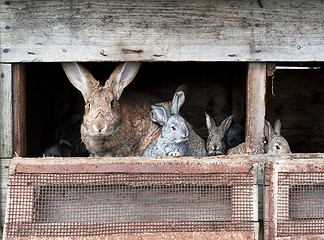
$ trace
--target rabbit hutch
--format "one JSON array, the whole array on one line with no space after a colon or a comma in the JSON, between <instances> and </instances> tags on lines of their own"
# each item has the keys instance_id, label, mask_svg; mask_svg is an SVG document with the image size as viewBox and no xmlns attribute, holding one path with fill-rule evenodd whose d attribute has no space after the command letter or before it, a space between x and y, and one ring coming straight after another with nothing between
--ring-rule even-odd
<instances>
[{"instance_id":1,"label":"rabbit hutch","mask_svg":"<svg viewBox=\"0 0 324 240\"><path fill-rule=\"evenodd\" d=\"M209 1L205 0L103 1L82 0L78 1L56 0L36 1L0 0L0 90L1 230L4 239L58 239L64 237L73 239L324 239L324 3L320 1L271 0ZM238 154L210 154L207 147L205 156L141 156L137 154L96 155L81 140L81 123L86 119L87 86L79 86L72 81L66 66L76 66L82 73L80 80L90 75L96 84L108 86L116 71L128 63L139 65L128 85L117 91L119 95L118 100L108 100L104 103L112 109L122 107L120 102L131 92L134 100L123 113L118 121L127 122L124 118L131 110L139 114L141 105L135 103L149 94L157 100L151 104L172 100L181 89L185 97L179 113L186 121L191 137L193 131L208 145L211 138L210 125L222 126L226 119L232 119L221 140L229 148L228 135L232 125L239 128L234 134L244 149ZM268 130L288 141L290 149L282 154L276 154L284 147L279 143L272 145ZM140 118L136 124L144 127L144 120ZM149 121L160 130L160 124ZM93 99L93 103L100 105L100 100ZM152 117L149 108L145 116ZM123 134L133 134L133 128ZM123 72L117 76L129 76Z\"/></svg>"}]
</instances>

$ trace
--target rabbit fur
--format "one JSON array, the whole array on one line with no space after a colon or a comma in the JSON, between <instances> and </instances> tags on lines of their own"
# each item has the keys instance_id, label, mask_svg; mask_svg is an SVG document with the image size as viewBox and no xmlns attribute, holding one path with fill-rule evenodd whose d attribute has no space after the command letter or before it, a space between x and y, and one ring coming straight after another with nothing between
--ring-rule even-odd
<instances>
[{"instance_id":1,"label":"rabbit fur","mask_svg":"<svg viewBox=\"0 0 324 240\"><path fill-rule=\"evenodd\" d=\"M205 142L194 130L192 125L189 122L185 121L187 127L189 131L188 143L190 148L193 155L191 156L199 157L203 157L207 155L206 153ZM172 101L166 101L164 102L156 103L155 106L159 106L164 108L168 115L170 116L171 114ZM161 122L157 116L156 117L155 111L151 110L151 117L152 121L156 122L163 126L163 122ZM179 108L181 108L184 103L185 99L185 94L179 94L180 99L179 104ZM181 85L176 89L176 93L181 91L184 93L186 89L185 85Z\"/></svg>"},{"instance_id":2,"label":"rabbit fur","mask_svg":"<svg viewBox=\"0 0 324 240\"><path fill-rule=\"evenodd\" d=\"M289 145L287 141L284 137L280 135L281 127L281 123L279 119L277 119L274 126L274 130L271 125L268 121L265 121L265 134L266 142L264 147L265 151L265 154L284 154L291 153ZM228 150L226 154L231 155L238 154L242 154L246 153L246 146L245 142L244 142L235 147Z\"/></svg>"},{"instance_id":3,"label":"rabbit fur","mask_svg":"<svg viewBox=\"0 0 324 240\"><path fill-rule=\"evenodd\" d=\"M126 62L117 66L103 86L92 75L85 67L77 63L62 63L63 68L69 80L82 94L85 101L85 111L81 128L81 137L87 149L92 157L119 156L132 156L141 155L145 148L157 139L161 132L161 127L157 124L152 122L150 118L150 106L158 100L148 95L132 94L126 94L121 95L124 89L135 77L141 64L137 62Z\"/></svg>"},{"instance_id":4,"label":"rabbit fur","mask_svg":"<svg viewBox=\"0 0 324 240\"><path fill-rule=\"evenodd\" d=\"M45 150L42 155L45 157L71 157L72 153L72 149L71 145L67 140L63 139L61 139L58 144L54 144Z\"/></svg>"},{"instance_id":5,"label":"rabbit fur","mask_svg":"<svg viewBox=\"0 0 324 240\"><path fill-rule=\"evenodd\" d=\"M226 145L225 141L227 132L232 123L233 117L233 115L229 116L223 120L223 122L218 126L216 126L216 122L214 120L209 114L205 112L207 129L208 129L208 138L206 144L206 148L208 156L213 156L218 155L225 154L226 150Z\"/></svg>"},{"instance_id":6,"label":"rabbit fur","mask_svg":"<svg viewBox=\"0 0 324 240\"><path fill-rule=\"evenodd\" d=\"M176 92L172 101L171 112L167 111L164 107L160 106L152 105L152 109L159 123L163 125L161 134L157 140L152 144L143 152L143 156L193 156L196 154L193 147L189 142L189 135L190 133L185 121L179 114L179 110L183 103L184 99L184 92L180 91Z\"/></svg>"}]
</instances>

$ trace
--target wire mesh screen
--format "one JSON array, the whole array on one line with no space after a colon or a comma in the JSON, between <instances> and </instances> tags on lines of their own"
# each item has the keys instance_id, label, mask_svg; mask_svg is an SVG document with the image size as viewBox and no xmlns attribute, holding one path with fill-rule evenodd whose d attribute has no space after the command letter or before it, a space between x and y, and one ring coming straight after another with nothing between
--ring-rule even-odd
<instances>
[{"instance_id":1,"label":"wire mesh screen","mask_svg":"<svg viewBox=\"0 0 324 240\"><path fill-rule=\"evenodd\" d=\"M302 234L324 234L324 173L278 173L278 230L278 236L281 237Z\"/></svg>"},{"instance_id":2,"label":"wire mesh screen","mask_svg":"<svg viewBox=\"0 0 324 240\"><path fill-rule=\"evenodd\" d=\"M124 173L64 174L26 174L16 173L9 177L9 199L7 208L6 237L28 237L97 236L166 232L186 232L243 231L253 231L253 207L252 176L248 174L218 174L180 174Z\"/></svg>"}]
</instances>

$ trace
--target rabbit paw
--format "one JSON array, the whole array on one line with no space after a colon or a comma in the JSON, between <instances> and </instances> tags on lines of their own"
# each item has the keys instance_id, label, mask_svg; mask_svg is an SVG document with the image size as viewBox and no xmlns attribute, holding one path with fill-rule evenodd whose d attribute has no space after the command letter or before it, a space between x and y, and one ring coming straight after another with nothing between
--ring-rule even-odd
<instances>
[{"instance_id":1,"label":"rabbit paw","mask_svg":"<svg viewBox=\"0 0 324 240\"><path fill-rule=\"evenodd\" d=\"M180 153L175 151L174 152L170 152L169 151L168 156L175 157L180 157Z\"/></svg>"}]
</instances>

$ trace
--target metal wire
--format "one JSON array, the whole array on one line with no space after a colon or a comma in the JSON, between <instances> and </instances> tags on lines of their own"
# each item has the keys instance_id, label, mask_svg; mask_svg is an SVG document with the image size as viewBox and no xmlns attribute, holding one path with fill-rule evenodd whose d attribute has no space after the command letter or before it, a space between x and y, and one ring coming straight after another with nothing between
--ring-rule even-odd
<instances>
[{"instance_id":1,"label":"metal wire","mask_svg":"<svg viewBox=\"0 0 324 240\"><path fill-rule=\"evenodd\" d=\"M278 237L305 234L324 234L324 173L279 173L278 177L278 203L277 207L278 215Z\"/></svg>"},{"instance_id":2,"label":"metal wire","mask_svg":"<svg viewBox=\"0 0 324 240\"><path fill-rule=\"evenodd\" d=\"M91 174L23 174L17 173L9 178L9 198L6 225L6 237L45 237L98 236L166 232L191 232L238 231L253 231L253 177L249 174L216 173L210 174L148 174L144 173L128 174L119 173Z\"/></svg>"}]
</instances>

